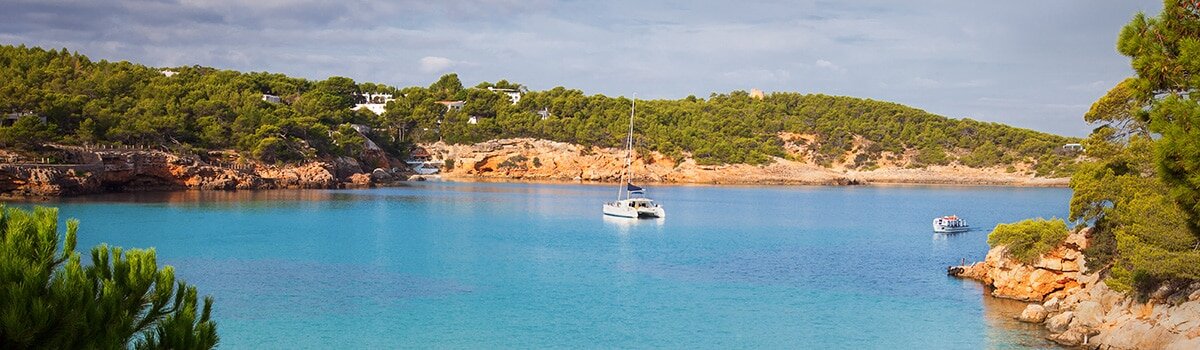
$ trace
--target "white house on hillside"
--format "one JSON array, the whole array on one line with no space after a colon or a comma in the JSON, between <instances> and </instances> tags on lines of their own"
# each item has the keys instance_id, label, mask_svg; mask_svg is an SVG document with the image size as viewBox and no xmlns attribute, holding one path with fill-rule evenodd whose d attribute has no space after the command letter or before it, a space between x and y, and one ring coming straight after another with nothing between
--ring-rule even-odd
<instances>
[{"instance_id":1,"label":"white house on hillside","mask_svg":"<svg viewBox=\"0 0 1200 350\"><path fill-rule=\"evenodd\" d=\"M465 105L465 101L437 101L436 103L442 104L447 107L447 111L456 110L462 110Z\"/></svg>"},{"instance_id":2,"label":"white house on hillside","mask_svg":"<svg viewBox=\"0 0 1200 350\"><path fill-rule=\"evenodd\" d=\"M262 96L262 100L269 103L274 104L278 104L282 103L282 101L281 97L275 95L267 94L263 94Z\"/></svg>"},{"instance_id":3,"label":"white house on hillside","mask_svg":"<svg viewBox=\"0 0 1200 350\"><path fill-rule=\"evenodd\" d=\"M357 110L365 108L373 112L378 115L382 115L385 111L386 102L394 101L393 94L382 94L384 93L376 94L367 93L356 96L360 103L356 103L352 110Z\"/></svg>"},{"instance_id":4,"label":"white house on hillside","mask_svg":"<svg viewBox=\"0 0 1200 350\"><path fill-rule=\"evenodd\" d=\"M497 88L491 87L486 88L490 91L503 93L508 96L512 104L517 104L520 100L522 96L522 91L518 89Z\"/></svg>"}]
</instances>

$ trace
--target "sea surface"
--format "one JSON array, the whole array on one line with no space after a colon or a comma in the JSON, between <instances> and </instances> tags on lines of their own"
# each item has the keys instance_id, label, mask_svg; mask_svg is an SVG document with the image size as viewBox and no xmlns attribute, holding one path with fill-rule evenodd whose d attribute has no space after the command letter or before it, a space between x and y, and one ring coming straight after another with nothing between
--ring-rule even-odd
<instances>
[{"instance_id":1,"label":"sea surface","mask_svg":"<svg viewBox=\"0 0 1200 350\"><path fill-rule=\"evenodd\" d=\"M616 197L616 186L594 185L425 182L405 187L362 190L155 193L94 196L41 203L60 207L62 219L80 218L79 246L82 251L102 242L124 247L155 247L161 264L175 265L178 275L214 298L222 349L434 348L455 349L522 348L643 348L976 349L1051 348L1038 328L1012 321L1024 304L989 298L979 283L946 277L945 267L985 257L987 232L997 224L1033 217L1065 217L1070 193L1069 189L907 186L777 187L657 186L648 190L668 211L665 220L604 218L600 204ZM931 219L951 213L966 218L977 230L948 236L931 232Z\"/></svg>"}]
</instances>

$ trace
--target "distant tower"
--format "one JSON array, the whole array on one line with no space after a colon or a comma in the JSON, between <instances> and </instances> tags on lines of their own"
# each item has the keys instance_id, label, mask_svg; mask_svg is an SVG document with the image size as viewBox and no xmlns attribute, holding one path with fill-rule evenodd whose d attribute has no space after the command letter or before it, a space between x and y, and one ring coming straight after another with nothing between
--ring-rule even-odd
<instances>
[{"instance_id":1,"label":"distant tower","mask_svg":"<svg viewBox=\"0 0 1200 350\"><path fill-rule=\"evenodd\" d=\"M749 94L751 98L758 99L762 100L765 96L764 92L761 90L756 88L752 88Z\"/></svg>"}]
</instances>

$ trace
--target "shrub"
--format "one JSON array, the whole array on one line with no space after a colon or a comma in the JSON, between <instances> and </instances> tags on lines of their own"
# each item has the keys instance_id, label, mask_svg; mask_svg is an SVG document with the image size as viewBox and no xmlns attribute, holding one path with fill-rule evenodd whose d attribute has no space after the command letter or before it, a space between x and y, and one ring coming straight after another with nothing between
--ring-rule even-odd
<instances>
[{"instance_id":1,"label":"shrub","mask_svg":"<svg viewBox=\"0 0 1200 350\"><path fill-rule=\"evenodd\" d=\"M1043 254L1050 251L1064 240L1069 233L1066 223L1062 220L1055 218L1050 220L1040 219L1031 219L1009 224L998 224L988 238L988 244L994 247L1002 245L1007 247L1007 253L1012 257L1022 262L1031 263L1035 261Z\"/></svg>"}]
</instances>

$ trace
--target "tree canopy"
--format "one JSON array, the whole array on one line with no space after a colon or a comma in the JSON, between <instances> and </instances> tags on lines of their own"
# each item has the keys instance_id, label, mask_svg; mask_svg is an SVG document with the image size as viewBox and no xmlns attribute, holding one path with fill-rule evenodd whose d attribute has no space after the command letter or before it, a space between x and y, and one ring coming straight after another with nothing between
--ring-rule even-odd
<instances>
[{"instance_id":1,"label":"tree canopy","mask_svg":"<svg viewBox=\"0 0 1200 350\"><path fill-rule=\"evenodd\" d=\"M1149 96L1145 117L1150 131L1161 136L1155 148L1157 164L1161 179L1169 186L1171 195L1188 218L1187 224L1193 233L1200 237L1200 94L1196 93L1200 86L1200 28L1200 10L1196 2L1164 1L1164 9L1156 18L1139 14L1121 31L1117 47L1121 53L1131 58L1131 64L1137 75L1129 82L1136 96Z\"/></svg>"},{"instance_id":2,"label":"tree canopy","mask_svg":"<svg viewBox=\"0 0 1200 350\"><path fill-rule=\"evenodd\" d=\"M152 144L174 145L202 149L237 149L264 161L296 161L314 157L350 155L359 148L352 144L356 139L344 125L363 124L375 131L365 136L394 155L403 155L411 144L441 140L453 143L471 143L506 137L532 137L592 146L621 147L625 136L630 99L589 94L563 87L531 92L520 83L503 80L466 89L456 74L446 74L429 86L397 88L375 83L357 83L343 76L314 81L267 73L246 73L195 66L160 69L124 62L93 61L73 52L0 45L0 75L12 78L0 81L0 111L34 112L47 118L46 124L23 122L12 127L0 127L0 143L31 146L42 142ZM1075 139L971 119L952 119L893 103L849 97L779 92L756 98L742 90L699 98L638 101L636 146L681 159L686 153L702 164L742 163L763 164L788 155L780 133L815 135L804 147L811 151L810 160L823 165L852 163L856 167L871 167L887 155L915 154L916 166L959 163L971 166L988 166L1021 161L1034 164L1041 175L1069 174L1074 155L1060 153L1062 145ZM380 116L366 110L351 111L362 93L387 93L395 96ZM518 90L524 94L517 104L489 87ZM449 108L438 101L466 101L462 109ZM263 100L263 94L279 96L282 104Z\"/></svg>"},{"instance_id":3,"label":"tree canopy","mask_svg":"<svg viewBox=\"0 0 1200 350\"><path fill-rule=\"evenodd\" d=\"M1159 16L1152 18L1139 13L1121 32L1117 47L1120 52L1128 56L1137 75L1119 83L1096 102L1083 118L1098 126L1084 143L1089 161L1079 165L1070 183L1074 191L1070 206L1070 218L1077 223L1091 225L1094 242L1087 252L1089 269L1111 269L1107 284L1114 289L1144 294L1166 284L1183 285L1200 280L1200 240L1197 221L1200 213L1197 203L1200 192L1200 133L1200 105L1194 92L1200 83L1192 72L1200 71L1200 18L1194 4L1167 0Z\"/></svg>"}]
</instances>

